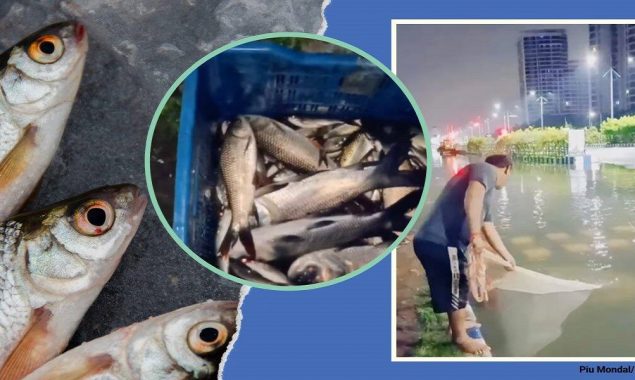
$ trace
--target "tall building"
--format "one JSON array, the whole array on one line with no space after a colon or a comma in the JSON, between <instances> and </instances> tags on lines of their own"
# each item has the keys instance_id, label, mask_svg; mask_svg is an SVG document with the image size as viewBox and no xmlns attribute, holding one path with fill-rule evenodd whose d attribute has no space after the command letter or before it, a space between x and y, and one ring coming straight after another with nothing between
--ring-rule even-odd
<instances>
[{"instance_id":1,"label":"tall building","mask_svg":"<svg viewBox=\"0 0 635 380\"><path fill-rule=\"evenodd\" d=\"M610 116L611 95L610 88L610 76L605 74L612 67L620 76L614 75L613 86L613 93L614 111L617 116L626 113L635 111L635 25L621 24L597 24L589 26L589 38L590 54L597 56L593 82L593 86L597 91L597 99L595 99L594 105L604 117Z\"/></svg>"},{"instance_id":2,"label":"tall building","mask_svg":"<svg viewBox=\"0 0 635 380\"><path fill-rule=\"evenodd\" d=\"M533 124L540 119L540 105L538 99L543 96L547 101L543 105L543 114L548 115L559 115L563 113L564 95L564 80L568 71L568 43L565 29L543 29L523 32L518 43L521 99L524 103L526 123Z\"/></svg>"},{"instance_id":3,"label":"tall building","mask_svg":"<svg viewBox=\"0 0 635 380\"><path fill-rule=\"evenodd\" d=\"M563 95L562 114L566 117L572 119L567 121L583 121L586 116L588 119L589 101L589 77L585 65L578 61L569 61L566 73L563 78Z\"/></svg>"}]
</instances>

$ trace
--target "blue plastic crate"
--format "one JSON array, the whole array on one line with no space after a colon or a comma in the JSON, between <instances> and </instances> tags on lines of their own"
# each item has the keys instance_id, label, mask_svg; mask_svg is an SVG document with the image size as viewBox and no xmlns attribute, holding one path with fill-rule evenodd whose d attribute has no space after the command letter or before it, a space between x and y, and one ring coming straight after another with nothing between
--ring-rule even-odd
<instances>
[{"instance_id":1,"label":"blue plastic crate","mask_svg":"<svg viewBox=\"0 0 635 380\"><path fill-rule=\"evenodd\" d=\"M293 115L346 120L361 119L396 125L408 125L420 128L416 113L402 91L384 72L368 61L356 55L305 53L292 50L271 43L253 42L230 49L212 58L192 73L185 81L178 141L173 227L178 236L193 250L205 259L210 259L214 250L218 211L213 200L217 178L217 160L219 143L216 130L220 122L232 119L241 114L259 114L277 118Z\"/></svg>"}]
</instances>

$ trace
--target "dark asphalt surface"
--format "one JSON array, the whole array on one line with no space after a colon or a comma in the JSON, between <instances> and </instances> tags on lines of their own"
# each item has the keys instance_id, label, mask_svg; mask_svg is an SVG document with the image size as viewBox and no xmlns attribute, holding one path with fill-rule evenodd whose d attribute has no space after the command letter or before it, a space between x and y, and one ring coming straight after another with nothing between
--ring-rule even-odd
<instances>
[{"instance_id":1,"label":"dark asphalt surface","mask_svg":"<svg viewBox=\"0 0 635 380\"><path fill-rule=\"evenodd\" d=\"M156 106L173 81L194 62L210 51L234 39L271 31L296 31L317 32L321 25L321 0L269 0L265 3L257 0L210 1L196 0L151 0L133 1L115 0L35 1L0 2L0 46L3 50L27 35L51 23L68 19L79 19L87 28L90 46L82 83L58 153L43 179L39 192L26 209L34 209L100 186L125 182L133 183L145 188L143 156L147 131ZM149 204L142 224L116 272L86 315L70 346L105 335L115 329L177 308L208 299L238 299L239 286L202 268L178 247L165 231L155 213L153 207Z\"/></svg>"}]
</instances>

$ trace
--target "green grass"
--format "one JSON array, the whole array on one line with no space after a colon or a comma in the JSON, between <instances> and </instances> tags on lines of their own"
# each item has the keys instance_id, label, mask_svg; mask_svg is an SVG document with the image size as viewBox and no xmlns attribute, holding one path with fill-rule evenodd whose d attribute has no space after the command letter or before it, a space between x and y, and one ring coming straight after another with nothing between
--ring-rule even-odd
<instances>
[{"instance_id":1,"label":"green grass","mask_svg":"<svg viewBox=\"0 0 635 380\"><path fill-rule=\"evenodd\" d=\"M428 288L420 295L421 299L418 303L417 312L421 327L421 339L414 349L414 356L425 357L448 357L463 356L463 353L457 349L451 341L447 328L448 326L448 319L446 314L437 314L433 312Z\"/></svg>"}]
</instances>

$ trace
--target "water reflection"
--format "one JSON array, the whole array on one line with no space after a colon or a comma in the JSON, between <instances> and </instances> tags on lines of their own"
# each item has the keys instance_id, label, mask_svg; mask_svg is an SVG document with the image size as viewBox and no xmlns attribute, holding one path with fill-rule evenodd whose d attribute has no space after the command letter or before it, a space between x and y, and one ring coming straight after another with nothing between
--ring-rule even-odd
<instances>
[{"instance_id":1,"label":"water reflection","mask_svg":"<svg viewBox=\"0 0 635 380\"><path fill-rule=\"evenodd\" d=\"M594 292L587 302L570 315L564 323L561 336L545 347L538 347L535 354L549 356L633 356L635 352L635 341L624 334L625 325L632 326L635 309L635 221L635 171L612 165L595 165L585 168L581 164L570 167L553 165L515 165L507 189L495 193L495 223L508 247L520 265L552 276L604 285L603 289ZM466 158L441 158L434 159L434 177L428 197L427 208L434 201L449 178L469 162ZM503 318L520 318L511 310L506 310ZM487 340L493 346L506 343ZM497 355L512 355L503 349ZM497 320L493 315L489 315L489 320ZM541 332L527 332L534 335ZM491 310L493 314L501 310Z\"/></svg>"}]
</instances>

